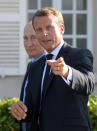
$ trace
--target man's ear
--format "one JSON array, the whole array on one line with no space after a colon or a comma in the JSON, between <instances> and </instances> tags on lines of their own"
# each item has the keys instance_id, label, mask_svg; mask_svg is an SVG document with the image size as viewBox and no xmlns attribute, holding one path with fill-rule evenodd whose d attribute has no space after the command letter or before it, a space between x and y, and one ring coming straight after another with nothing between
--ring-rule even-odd
<instances>
[{"instance_id":1,"label":"man's ear","mask_svg":"<svg viewBox=\"0 0 97 131\"><path fill-rule=\"evenodd\" d=\"M60 26L60 31L62 35L63 33L64 35L65 27L62 23Z\"/></svg>"}]
</instances>

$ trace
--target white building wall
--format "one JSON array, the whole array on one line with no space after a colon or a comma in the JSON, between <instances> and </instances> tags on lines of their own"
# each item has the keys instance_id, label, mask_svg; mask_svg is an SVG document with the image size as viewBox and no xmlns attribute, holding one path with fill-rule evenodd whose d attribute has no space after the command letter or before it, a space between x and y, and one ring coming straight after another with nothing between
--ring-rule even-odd
<instances>
[{"instance_id":1,"label":"white building wall","mask_svg":"<svg viewBox=\"0 0 97 131\"><path fill-rule=\"evenodd\" d=\"M4 98L5 97L18 97L20 96L20 92L22 83L24 76L9 76L2 78L0 76L0 99ZM93 37L92 35L93 41L93 47L94 63L94 67L95 77L97 74L97 0L93 0L93 8L92 6L93 12L92 11L93 15L93 18L92 16L93 20L93 27L91 31L93 32ZM94 93L96 93L97 95L97 76L96 78L96 84Z\"/></svg>"},{"instance_id":2,"label":"white building wall","mask_svg":"<svg viewBox=\"0 0 97 131\"><path fill-rule=\"evenodd\" d=\"M0 78L0 99L4 98L5 97L19 97L20 96L20 92L23 79L23 76L14 76L12 77L13 76L10 77Z\"/></svg>"},{"instance_id":3,"label":"white building wall","mask_svg":"<svg viewBox=\"0 0 97 131\"><path fill-rule=\"evenodd\" d=\"M11 1L5 0L0 0L0 99L4 98L5 97L19 97L22 83L23 79L23 76L26 70L26 55L23 44L23 33L24 27L27 22L27 5L26 0L9 0ZM17 63L14 61L16 61L16 56L18 59ZM15 50L18 52L15 54L13 53L15 53L14 49ZM13 45L16 43L15 47L13 47ZM16 37L16 33L17 34L19 35ZM17 65L17 66L15 65L14 63L18 64ZM14 68L13 63L15 66ZM11 38L15 37L14 38L14 39ZM16 29L15 27L16 25ZM16 39L17 38L17 42ZM13 31L15 32L12 32ZM11 41L8 41L9 40ZM11 45L12 44L12 47ZM17 47L17 50L16 49Z\"/></svg>"}]
</instances>

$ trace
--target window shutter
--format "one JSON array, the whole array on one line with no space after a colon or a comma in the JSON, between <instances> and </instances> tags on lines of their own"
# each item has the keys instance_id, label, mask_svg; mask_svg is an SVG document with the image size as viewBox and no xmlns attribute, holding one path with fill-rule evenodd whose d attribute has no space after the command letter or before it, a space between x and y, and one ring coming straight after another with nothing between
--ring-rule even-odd
<instances>
[{"instance_id":1,"label":"window shutter","mask_svg":"<svg viewBox=\"0 0 97 131\"><path fill-rule=\"evenodd\" d=\"M19 13L19 0L0 0L0 12L5 13L9 13L7 12L12 13L13 11L13 13L17 12L15 13Z\"/></svg>"},{"instance_id":2,"label":"window shutter","mask_svg":"<svg viewBox=\"0 0 97 131\"><path fill-rule=\"evenodd\" d=\"M25 73L26 67L26 56L23 44L23 32L24 26L26 22L25 18L26 14L25 15L23 14L25 10L25 6L21 8L20 8L22 3L24 0L16 0L0 0L0 76L11 75L23 75Z\"/></svg>"}]
</instances>

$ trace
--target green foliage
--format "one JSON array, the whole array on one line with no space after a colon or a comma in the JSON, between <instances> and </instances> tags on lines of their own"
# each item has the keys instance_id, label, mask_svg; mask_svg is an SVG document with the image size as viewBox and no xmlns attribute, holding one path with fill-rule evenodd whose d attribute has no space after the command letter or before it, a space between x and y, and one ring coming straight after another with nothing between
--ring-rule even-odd
<instances>
[{"instance_id":1,"label":"green foliage","mask_svg":"<svg viewBox=\"0 0 97 131\"><path fill-rule=\"evenodd\" d=\"M0 101L0 131L17 131L21 130L19 128L19 124L17 123L16 122L12 115L11 114L11 108L12 104L13 104L19 100L18 98L4 98L4 99ZM91 130L93 131L97 131L97 95L91 95L89 98L89 104L88 106L90 118L91 129L92 128Z\"/></svg>"},{"instance_id":2,"label":"green foliage","mask_svg":"<svg viewBox=\"0 0 97 131\"><path fill-rule=\"evenodd\" d=\"M2 100L0 100L0 131L19 131L19 124L17 123L16 122L12 115L11 114L11 108L12 104L13 104L19 100L18 98L5 98Z\"/></svg>"},{"instance_id":3,"label":"green foliage","mask_svg":"<svg viewBox=\"0 0 97 131\"><path fill-rule=\"evenodd\" d=\"M88 106L90 118L91 130L93 131L97 131L97 95L91 95L89 98L89 106Z\"/></svg>"}]
</instances>

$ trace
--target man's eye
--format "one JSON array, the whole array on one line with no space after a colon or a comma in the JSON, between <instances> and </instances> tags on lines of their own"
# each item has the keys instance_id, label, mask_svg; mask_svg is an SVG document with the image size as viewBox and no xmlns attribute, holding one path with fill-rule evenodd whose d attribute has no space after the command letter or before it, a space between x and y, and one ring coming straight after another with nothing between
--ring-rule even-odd
<instances>
[{"instance_id":1,"label":"man's eye","mask_svg":"<svg viewBox=\"0 0 97 131\"><path fill-rule=\"evenodd\" d=\"M31 39L31 40L35 40L37 38L32 36Z\"/></svg>"},{"instance_id":2,"label":"man's eye","mask_svg":"<svg viewBox=\"0 0 97 131\"><path fill-rule=\"evenodd\" d=\"M47 26L47 29L50 29L51 27L52 26Z\"/></svg>"},{"instance_id":3,"label":"man's eye","mask_svg":"<svg viewBox=\"0 0 97 131\"><path fill-rule=\"evenodd\" d=\"M24 39L25 41L28 40L26 37Z\"/></svg>"},{"instance_id":4,"label":"man's eye","mask_svg":"<svg viewBox=\"0 0 97 131\"><path fill-rule=\"evenodd\" d=\"M35 32L40 33L42 30L40 28L35 30L37 31Z\"/></svg>"}]
</instances>

